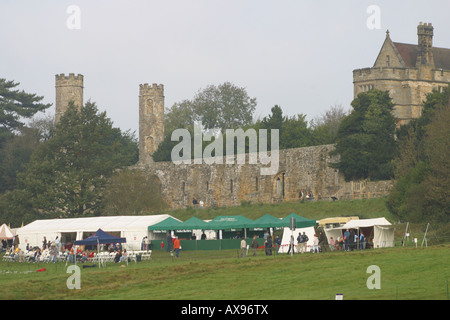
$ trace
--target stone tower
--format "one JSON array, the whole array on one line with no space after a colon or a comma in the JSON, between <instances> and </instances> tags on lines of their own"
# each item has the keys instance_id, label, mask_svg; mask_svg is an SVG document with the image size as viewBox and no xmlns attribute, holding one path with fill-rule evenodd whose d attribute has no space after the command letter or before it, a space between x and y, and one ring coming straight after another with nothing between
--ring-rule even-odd
<instances>
[{"instance_id":1,"label":"stone tower","mask_svg":"<svg viewBox=\"0 0 450 320\"><path fill-rule=\"evenodd\" d=\"M425 24L420 23L417 28L418 40L418 52L417 56L416 67L423 65L434 66L434 62L432 49L433 27L431 23L423 23Z\"/></svg>"},{"instance_id":2,"label":"stone tower","mask_svg":"<svg viewBox=\"0 0 450 320\"><path fill-rule=\"evenodd\" d=\"M55 75L56 98L55 105L55 121L58 122L67 109L69 104L72 100L79 109L83 104L83 75L79 74L76 76L72 72L67 76L63 74Z\"/></svg>"},{"instance_id":3,"label":"stone tower","mask_svg":"<svg viewBox=\"0 0 450 320\"><path fill-rule=\"evenodd\" d=\"M148 84L141 84L139 91L139 161L142 163L149 163L153 162L151 155L157 150L159 145L164 139L164 86L155 84L150 85Z\"/></svg>"}]
</instances>

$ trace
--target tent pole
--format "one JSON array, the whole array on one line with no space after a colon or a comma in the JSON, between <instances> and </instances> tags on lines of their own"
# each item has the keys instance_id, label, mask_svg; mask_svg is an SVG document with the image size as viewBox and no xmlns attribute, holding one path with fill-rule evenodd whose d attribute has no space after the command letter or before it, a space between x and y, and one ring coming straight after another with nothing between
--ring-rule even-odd
<instances>
[{"instance_id":1,"label":"tent pole","mask_svg":"<svg viewBox=\"0 0 450 320\"><path fill-rule=\"evenodd\" d=\"M424 240L427 248L427 242L426 237L428 229L430 224L428 222L427 224L426 230L425 232L421 247L423 247L424 242Z\"/></svg>"},{"instance_id":2,"label":"tent pole","mask_svg":"<svg viewBox=\"0 0 450 320\"><path fill-rule=\"evenodd\" d=\"M407 234L409 223L408 221L407 223L404 235L403 242L403 248L405 245Z\"/></svg>"}]
</instances>

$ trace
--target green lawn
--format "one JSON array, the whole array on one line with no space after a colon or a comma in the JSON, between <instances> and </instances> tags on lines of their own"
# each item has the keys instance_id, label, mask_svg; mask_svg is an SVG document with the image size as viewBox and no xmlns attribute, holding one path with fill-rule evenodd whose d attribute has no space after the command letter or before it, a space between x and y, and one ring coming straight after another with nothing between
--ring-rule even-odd
<instances>
[{"instance_id":1,"label":"green lawn","mask_svg":"<svg viewBox=\"0 0 450 320\"><path fill-rule=\"evenodd\" d=\"M65 263L47 264L0 262L0 299L21 300L25 299L36 300L92 299L107 300L122 299L145 300L271 300L333 300L338 293L342 293L345 300L386 300L431 299L444 300L449 299L448 286L450 275L450 248L447 225L433 226L428 233L428 247L420 247L426 223L412 225L412 236L419 239L418 249L409 241L404 248L399 245L405 229L405 223L395 225L397 246L393 248L347 252L331 252L315 254L266 256L261 252L255 257L238 258L238 250L207 251L183 251L177 260L165 251L153 250L153 260L125 265L110 263L104 268L81 268L81 289L68 290L67 280L72 274L67 273ZM267 213L281 218L293 212L305 217L319 220L326 217L357 215L361 218L385 217L395 223L385 206L385 199L375 199L344 201L295 202L272 205L251 205L214 209L192 209L171 211L170 214L184 221L193 216L205 219L211 219L219 215L241 214L251 219L255 219ZM367 268L373 265L379 266L381 289L368 289L366 283L371 274L367 273ZM35 272L42 268L46 268L46 272Z\"/></svg>"},{"instance_id":2,"label":"green lawn","mask_svg":"<svg viewBox=\"0 0 450 320\"><path fill-rule=\"evenodd\" d=\"M448 281L450 277L450 245L438 245L425 248L406 248L402 247L350 252L332 252L315 254L266 256L260 251L256 257L237 258L238 250L214 251L183 251L178 259L171 257L167 252L153 251L153 260L120 265L112 263L103 268L81 268L81 289L68 290L66 282L70 274L66 273L65 264L61 262L56 264L0 263L0 273L1 299L96 299L219 300L290 300L307 299L334 300L336 293L342 293L345 300L369 300L448 299ZM380 279L381 289L368 289L366 283L371 274L367 273L367 268L372 265L380 267ZM46 272L34 272L41 268L46 268Z\"/></svg>"}]
</instances>

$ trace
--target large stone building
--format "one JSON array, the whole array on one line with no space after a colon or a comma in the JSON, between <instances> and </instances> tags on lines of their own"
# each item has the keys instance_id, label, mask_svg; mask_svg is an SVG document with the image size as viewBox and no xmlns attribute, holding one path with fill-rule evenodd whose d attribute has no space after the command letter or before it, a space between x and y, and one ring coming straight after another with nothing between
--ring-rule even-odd
<instances>
[{"instance_id":1,"label":"large stone building","mask_svg":"<svg viewBox=\"0 0 450 320\"><path fill-rule=\"evenodd\" d=\"M423 103L425 96L433 90L441 90L450 83L450 49L433 47L433 27L431 23L420 23L417 28L418 44L407 44L392 41L388 30L386 34L386 38L372 68L357 69L353 71L354 98L360 93L374 88L389 91L394 104L394 114L398 120L399 125L406 123L412 119L420 117Z\"/></svg>"}]
</instances>

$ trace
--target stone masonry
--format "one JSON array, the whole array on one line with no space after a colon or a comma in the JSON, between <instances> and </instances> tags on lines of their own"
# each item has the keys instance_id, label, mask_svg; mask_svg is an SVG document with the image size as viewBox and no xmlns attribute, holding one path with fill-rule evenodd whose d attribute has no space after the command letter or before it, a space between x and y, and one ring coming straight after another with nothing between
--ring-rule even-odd
<instances>
[{"instance_id":1,"label":"stone masonry","mask_svg":"<svg viewBox=\"0 0 450 320\"><path fill-rule=\"evenodd\" d=\"M418 45L393 42L390 37L389 31L387 31L385 40L373 66L369 68L357 69L353 71L354 98L361 92L367 91L373 88L389 92L394 104L394 114L398 120L398 125L406 123L413 119L420 117L423 103L426 98L426 94L436 90L442 91L450 82L450 49L432 47L433 27L431 23L420 23L417 28L418 40Z\"/></svg>"},{"instance_id":2,"label":"stone masonry","mask_svg":"<svg viewBox=\"0 0 450 320\"><path fill-rule=\"evenodd\" d=\"M55 122L59 122L61 115L64 114L67 109L70 101L74 102L74 105L80 108L83 106L83 83L84 77L80 74L76 75L71 73L67 76L63 74L55 75L56 100L55 103Z\"/></svg>"}]
</instances>

